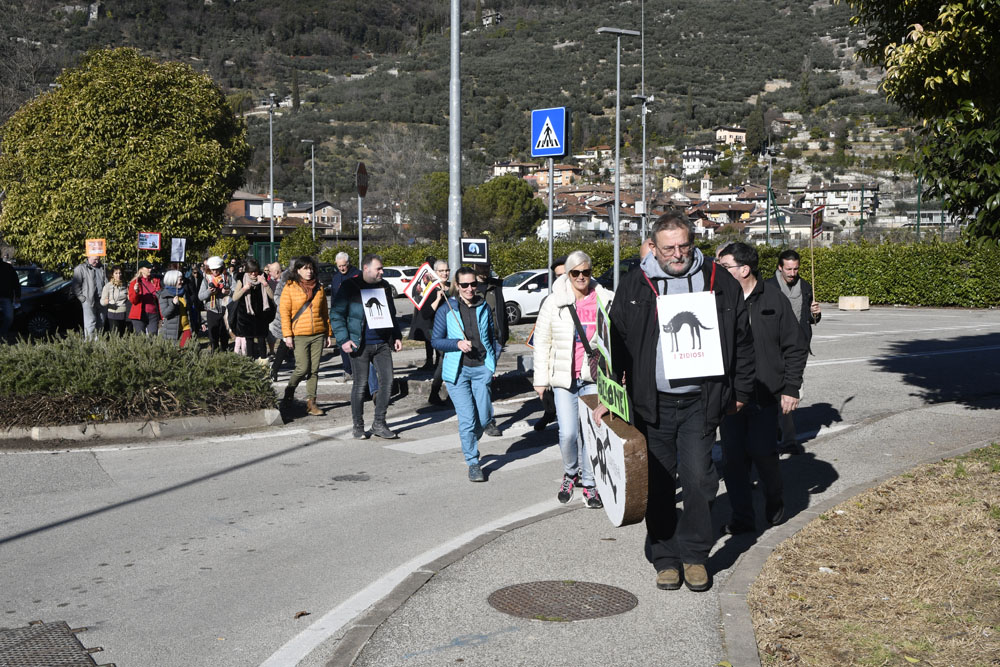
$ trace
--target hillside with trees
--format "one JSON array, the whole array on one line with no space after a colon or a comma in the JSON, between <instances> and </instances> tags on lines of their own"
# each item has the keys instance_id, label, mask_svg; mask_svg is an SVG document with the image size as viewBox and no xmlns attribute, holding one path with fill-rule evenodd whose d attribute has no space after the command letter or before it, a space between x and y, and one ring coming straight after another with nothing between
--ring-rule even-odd
<instances>
[{"instance_id":1,"label":"hillside with trees","mask_svg":"<svg viewBox=\"0 0 1000 667\"><path fill-rule=\"evenodd\" d=\"M226 93L232 108L245 116L253 153L246 174L246 189L263 193L268 188L268 113L261 105L271 92L284 103L273 115L276 197L303 202L309 194L308 148L301 139L316 140L316 197L351 207L355 163L364 159L372 176L369 209L377 214L410 199L415 185L446 168L449 42L448 3L293 0L107 0L91 6L44 0L26 6L0 0L9 23L0 29L8 65L0 76L1 102L44 92L56 73L95 47L130 45L158 59L180 60L210 75ZM646 0L645 5L645 93L656 96L648 120L649 146L677 147L707 139L714 125L744 123L752 116L794 111L830 119L865 113L883 125L898 122L904 117L873 90L872 72L854 61L854 53L865 45L861 30L850 27L850 8L824 0L808 3L791 0ZM529 110L546 106L569 106L573 112L573 150L614 141L615 39L595 32L600 25L639 29L641 3L598 0L478 0L464 4L462 46L463 152L468 183L481 182L493 161L528 158ZM632 96L641 90L640 40L630 37L622 40L622 101L623 157L637 161L641 138L640 110ZM483 11L496 9L504 18L498 25L482 26Z\"/></svg>"}]
</instances>

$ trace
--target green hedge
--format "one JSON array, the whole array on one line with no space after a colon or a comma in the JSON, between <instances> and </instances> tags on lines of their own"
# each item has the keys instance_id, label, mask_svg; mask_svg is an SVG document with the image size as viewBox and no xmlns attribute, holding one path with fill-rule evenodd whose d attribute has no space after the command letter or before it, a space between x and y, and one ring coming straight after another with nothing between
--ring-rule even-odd
<instances>
[{"instance_id":1,"label":"green hedge","mask_svg":"<svg viewBox=\"0 0 1000 667\"><path fill-rule=\"evenodd\" d=\"M144 336L102 337L88 342L79 332L70 332L63 338L0 346L0 427L80 423L88 421L123 421L208 414L227 414L274 407L276 400L268 375L268 370L246 357L233 354L202 351L193 345L180 349L175 342Z\"/></svg>"},{"instance_id":2,"label":"green hedge","mask_svg":"<svg viewBox=\"0 0 1000 667\"><path fill-rule=\"evenodd\" d=\"M1000 246L991 243L969 244L961 241L946 243L933 240L925 243L907 244L875 244L866 242L815 249L815 287L818 301L835 302L841 296L868 296L872 304L888 304L941 307L1000 307ZM492 243L490 249L494 269L501 277L520 270L545 267L547 263L547 243L530 240L519 243ZM447 243L440 243L418 246L366 246L367 251L379 253L387 265L419 265L428 255L447 258ZM595 272L599 275L613 264L613 244L607 241L585 242L555 241L554 256L564 255L581 248L592 257ZM765 278L773 275L781 248L758 246L761 272ZM801 274L812 283L812 263L808 247L798 250L802 257ZM347 245L324 250L321 260L332 262L337 251L344 250L356 258L356 250ZM631 245L621 249L621 259L637 255L637 247ZM714 255L715 243L704 243L699 246L707 255Z\"/></svg>"}]
</instances>

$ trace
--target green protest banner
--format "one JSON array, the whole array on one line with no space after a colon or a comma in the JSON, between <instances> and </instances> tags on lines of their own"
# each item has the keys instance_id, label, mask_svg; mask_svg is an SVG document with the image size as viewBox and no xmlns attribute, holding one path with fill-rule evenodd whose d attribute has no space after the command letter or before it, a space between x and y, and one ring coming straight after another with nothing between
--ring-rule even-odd
<instances>
[{"instance_id":1,"label":"green protest banner","mask_svg":"<svg viewBox=\"0 0 1000 667\"><path fill-rule=\"evenodd\" d=\"M598 396L600 401L604 405L614 414L618 416L627 422L631 422L629 401L624 387L605 375L603 369L599 369L598 374Z\"/></svg>"}]
</instances>

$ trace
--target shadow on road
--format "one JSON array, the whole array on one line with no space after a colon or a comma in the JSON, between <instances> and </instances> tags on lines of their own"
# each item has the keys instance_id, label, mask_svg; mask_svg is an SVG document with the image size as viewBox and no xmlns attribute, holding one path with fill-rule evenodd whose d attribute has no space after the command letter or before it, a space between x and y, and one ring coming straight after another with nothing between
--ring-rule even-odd
<instances>
[{"instance_id":1,"label":"shadow on road","mask_svg":"<svg viewBox=\"0 0 1000 667\"><path fill-rule=\"evenodd\" d=\"M903 381L915 389L910 395L929 403L955 402L974 409L984 409L984 399L1000 397L1000 332L982 335L964 336L942 340L921 340L896 342L891 345L888 353L872 362L879 370L900 375Z\"/></svg>"}]
</instances>

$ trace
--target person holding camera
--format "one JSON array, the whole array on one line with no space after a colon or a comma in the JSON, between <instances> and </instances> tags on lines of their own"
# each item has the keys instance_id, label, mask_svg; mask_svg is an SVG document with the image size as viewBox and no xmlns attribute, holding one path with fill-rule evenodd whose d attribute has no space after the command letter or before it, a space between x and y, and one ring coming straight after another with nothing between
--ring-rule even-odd
<instances>
[{"instance_id":1,"label":"person holding camera","mask_svg":"<svg viewBox=\"0 0 1000 667\"><path fill-rule=\"evenodd\" d=\"M226 323L227 306L230 301L233 288L233 283L229 275L224 272L224 263L221 257L211 255L206 262L209 271L205 275L198 293L199 299L202 303L206 314L208 336L213 351L223 351L228 347L229 338Z\"/></svg>"}]
</instances>

